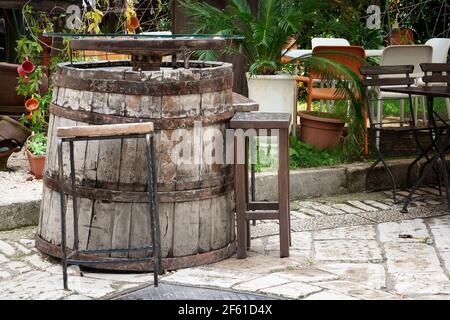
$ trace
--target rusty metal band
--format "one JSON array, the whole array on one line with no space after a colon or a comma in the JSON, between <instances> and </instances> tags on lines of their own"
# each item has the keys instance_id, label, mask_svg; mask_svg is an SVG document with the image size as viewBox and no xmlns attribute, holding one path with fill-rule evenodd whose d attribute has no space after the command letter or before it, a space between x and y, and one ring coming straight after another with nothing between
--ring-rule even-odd
<instances>
[{"instance_id":1,"label":"rusty metal band","mask_svg":"<svg viewBox=\"0 0 450 320\"><path fill-rule=\"evenodd\" d=\"M56 74L54 78L54 82L59 87L83 91L106 93L111 93L131 95L156 96L174 96L196 94L200 94L212 92L218 92L232 89L233 85L233 81L232 76L227 76L208 79L202 79L193 81L163 82L163 81L156 83L154 82L150 83L126 80L85 79L64 75L64 76Z\"/></svg>"},{"instance_id":2,"label":"rusty metal band","mask_svg":"<svg viewBox=\"0 0 450 320\"><path fill-rule=\"evenodd\" d=\"M162 259L162 270L175 270L209 264L223 260L232 256L236 250L236 244L234 240L229 244L222 248L203 253L186 256L176 257L167 257ZM146 262L106 264L101 264L95 265L89 264L88 267L105 270L122 271L147 272L153 272L153 261L146 261ZM49 242L36 234L35 239L35 245L40 251L47 255L61 259L62 255L61 247ZM100 257L92 255L80 254L78 258L90 261L101 260L105 260L105 257ZM68 248L68 255L73 251Z\"/></svg>"},{"instance_id":3,"label":"rusty metal band","mask_svg":"<svg viewBox=\"0 0 450 320\"><path fill-rule=\"evenodd\" d=\"M158 192L158 201L162 203L185 202L204 200L218 197L230 193L233 189L233 183L224 183L224 184L217 186L206 188L187 190L170 191ZM141 192L131 191L122 191L82 186L76 186L77 196L94 200L115 202L138 203L148 203L148 192L140 191ZM59 188L60 184L58 180L50 177L45 173L43 179L44 185L55 192L59 192ZM66 194L72 194L72 188L69 179L64 180L64 189Z\"/></svg>"},{"instance_id":4,"label":"rusty metal band","mask_svg":"<svg viewBox=\"0 0 450 320\"><path fill-rule=\"evenodd\" d=\"M200 123L203 125L209 125L226 122L233 117L235 111L224 112L226 113L215 114L208 116L196 116L185 118L149 118L133 117L103 114L80 110L74 110L58 106L54 104L50 104L49 108L49 112L56 116L76 121L92 124L110 124L133 123L145 122L148 121L153 122L156 130L173 130L181 128L188 128L193 127L196 122Z\"/></svg>"}]
</instances>

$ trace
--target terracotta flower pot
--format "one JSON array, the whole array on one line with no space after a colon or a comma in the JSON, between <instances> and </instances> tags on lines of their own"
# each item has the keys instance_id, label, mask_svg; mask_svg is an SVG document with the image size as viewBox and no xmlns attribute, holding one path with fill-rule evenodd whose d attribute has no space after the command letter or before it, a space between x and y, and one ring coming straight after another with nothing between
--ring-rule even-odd
<instances>
[{"instance_id":1,"label":"terracotta flower pot","mask_svg":"<svg viewBox=\"0 0 450 320\"><path fill-rule=\"evenodd\" d=\"M42 179L43 175L43 171L45 166L45 162L46 156L34 156L27 148L26 151L30 166L30 170L32 174L37 178L35 179Z\"/></svg>"},{"instance_id":2,"label":"terracotta flower pot","mask_svg":"<svg viewBox=\"0 0 450 320\"><path fill-rule=\"evenodd\" d=\"M133 32L138 28L140 24L139 19L135 16L131 16L129 20L127 22L127 29L129 32Z\"/></svg>"},{"instance_id":3,"label":"terracotta flower pot","mask_svg":"<svg viewBox=\"0 0 450 320\"><path fill-rule=\"evenodd\" d=\"M32 112L38 109L40 104L38 100L34 97L29 99L25 102L25 107L27 111L31 113Z\"/></svg>"},{"instance_id":4,"label":"terracotta flower pot","mask_svg":"<svg viewBox=\"0 0 450 320\"><path fill-rule=\"evenodd\" d=\"M29 60L27 58L26 60L22 62L21 67L26 74L32 73L35 69L35 65Z\"/></svg>"},{"instance_id":5,"label":"terracotta flower pot","mask_svg":"<svg viewBox=\"0 0 450 320\"><path fill-rule=\"evenodd\" d=\"M314 146L320 150L331 148L339 144L343 131L345 123L339 119L322 117L323 116L317 116L315 112L306 111L300 113L301 133L301 139L305 142Z\"/></svg>"},{"instance_id":6,"label":"terracotta flower pot","mask_svg":"<svg viewBox=\"0 0 450 320\"><path fill-rule=\"evenodd\" d=\"M5 116L0 116L0 171L5 171L7 170L6 166L8 159L13 152L18 152L23 144L27 139L31 133L30 130L20 123L9 117Z\"/></svg>"},{"instance_id":7,"label":"terracotta flower pot","mask_svg":"<svg viewBox=\"0 0 450 320\"><path fill-rule=\"evenodd\" d=\"M392 30L390 38L390 44L393 45L409 45L414 43L414 31L410 29L395 29L397 30Z\"/></svg>"},{"instance_id":8,"label":"terracotta flower pot","mask_svg":"<svg viewBox=\"0 0 450 320\"><path fill-rule=\"evenodd\" d=\"M17 68L17 72L19 76L26 78L28 78L28 75L27 74L21 65L20 64Z\"/></svg>"}]
</instances>

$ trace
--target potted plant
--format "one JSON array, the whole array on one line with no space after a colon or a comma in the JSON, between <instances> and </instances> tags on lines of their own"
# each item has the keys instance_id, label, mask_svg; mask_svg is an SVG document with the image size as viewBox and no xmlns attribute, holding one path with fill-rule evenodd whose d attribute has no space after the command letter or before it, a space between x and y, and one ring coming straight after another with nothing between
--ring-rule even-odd
<instances>
[{"instance_id":1,"label":"potted plant","mask_svg":"<svg viewBox=\"0 0 450 320\"><path fill-rule=\"evenodd\" d=\"M47 107L51 99L52 92L48 90L48 78L46 74L46 66L38 65L43 48L39 39L38 34L41 30L41 22L32 18L33 14L33 9L29 5L24 7L23 14L29 22L27 26L27 31L31 34L22 36L17 42L16 50L19 61L21 64L18 70L18 85L16 89L17 94L23 96L25 100L25 107L26 113L20 118L20 122L31 130L32 134L27 143L26 151L30 165L30 170L38 179L42 178L42 172L44 167L47 142L46 138L48 113Z\"/></svg>"},{"instance_id":2,"label":"potted plant","mask_svg":"<svg viewBox=\"0 0 450 320\"><path fill-rule=\"evenodd\" d=\"M45 162L45 157L47 145L47 136L43 133L39 133L30 137L26 145L26 151L30 166L30 170L33 175L38 179L42 179Z\"/></svg>"},{"instance_id":3,"label":"potted plant","mask_svg":"<svg viewBox=\"0 0 450 320\"><path fill-rule=\"evenodd\" d=\"M231 0L224 10L220 10L206 3L190 1L181 1L191 19L197 21L195 33L209 33L225 35L241 35L245 38L239 43L235 42L225 48L231 53L237 53L245 56L248 67L247 80L248 84L249 98L259 103L261 112L285 112L295 114L296 77L293 66L282 63L282 59L290 48L294 47L297 42L299 29L302 23L302 14L295 5L273 0L260 1L257 14L253 14L246 1L238 0ZM285 47L289 41L289 47Z\"/></svg>"},{"instance_id":4,"label":"potted plant","mask_svg":"<svg viewBox=\"0 0 450 320\"><path fill-rule=\"evenodd\" d=\"M399 1L386 0L387 16L389 29L388 38L390 45L408 45L414 43L414 31L410 27L410 23L408 23L411 18L411 13L405 16L401 9L401 5ZM391 16L391 12L394 12L393 22L392 23ZM399 18L402 22L402 26L399 25Z\"/></svg>"},{"instance_id":5,"label":"potted plant","mask_svg":"<svg viewBox=\"0 0 450 320\"><path fill-rule=\"evenodd\" d=\"M338 81L337 86L346 91L352 98L350 109L349 137L344 143L344 149L350 154L361 154L364 143L364 128L362 107L355 97L360 96L357 92L360 88L360 79L352 72L329 59L315 58L310 55L291 60L285 59L287 52L297 44L304 20L308 18L298 1L263 0L259 1L258 9L255 15L251 10L246 0L230 0L225 8L221 10L206 3L189 0L181 0L181 4L196 28L194 33L207 33L227 36L232 35L243 35L243 40L230 42L226 47L227 52L240 54L246 58L248 69L247 77L249 90L249 98L259 103L261 112L284 112L291 113L293 121L296 116L297 66L303 64L302 69L307 69L317 65L324 71L325 80L332 80L336 79L335 71L338 70L345 81ZM217 57L206 52L202 54L201 58L206 59ZM291 45L286 47L287 41Z\"/></svg>"},{"instance_id":6,"label":"potted plant","mask_svg":"<svg viewBox=\"0 0 450 320\"><path fill-rule=\"evenodd\" d=\"M400 28L399 24L398 23L396 19L391 29L390 36L390 44L393 45L407 45L414 44L414 32L412 29L408 28Z\"/></svg>"}]
</instances>

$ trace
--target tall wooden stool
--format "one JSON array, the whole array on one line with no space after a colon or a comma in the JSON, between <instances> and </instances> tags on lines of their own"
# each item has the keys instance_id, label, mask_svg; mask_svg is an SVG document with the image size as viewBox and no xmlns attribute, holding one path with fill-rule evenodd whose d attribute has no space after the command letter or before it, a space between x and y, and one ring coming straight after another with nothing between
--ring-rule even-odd
<instances>
[{"instance_id":1,"label":"tall wooden stool","mask_svg":"<svg viewBox=\"0 0 450 320\"><path fill-rule=\"evenodd\" d=\"M286 113L255 113L239 112L230 120L230 127L233 129L241 129L243 130L254 129L257 135L272 135L277 132L278 140L279 166L278 173L278 202L257 202L249 200L248 187L249 183L248 168L248 162L249 140L253 136L240 132L235 132L235 193L237 224L237 257L241 259L246 257L246 251L249 246L250 240L249 220L279 220L280 246L280 257L289 257L290 231L289 184L289 155L288 151L289 141L290 114ZM244 134L244 144L241 140L239 134Z\"/></svg>"},{"instance_id":2,"label":"tall wooden stool","mask_svg":"<svg viewBox=\"0 0 450 320\"><path fill-rule=\"evenodd\" d=\"M110 263L117 264L121 264L141 262L153 260L154 268L154 285L158 287L158 276L161 266L160 238L159 219L157 202L156 177L153 134L153 123L148 122L146 123L107 125L82 126L74 127L61 127L57 129L57 137L59 176L59 188L61 207L61 235L63 278L64 289L68 289L67 280L67 266L70 264L74 265L105 264ZM151 232L152 243L141 247L95 249L79 250L78 223L77 198L77 188L75 178L74 147L74 142L79 141L102 140L120 139L121 138L145 138L147 145L148 179L149 214L150 218L149 229ZM73 200L73 249L69 255L67 249L65 191L63 163L63 143L69 142L69 157L71 176L70 183L68 187ZM105 259L92 261L83 258L84 254L92 253L96 254L129 253L134 251L149 252L148 256L140 258L113 258L105 257Z\"/></svg>"}]
</instances>

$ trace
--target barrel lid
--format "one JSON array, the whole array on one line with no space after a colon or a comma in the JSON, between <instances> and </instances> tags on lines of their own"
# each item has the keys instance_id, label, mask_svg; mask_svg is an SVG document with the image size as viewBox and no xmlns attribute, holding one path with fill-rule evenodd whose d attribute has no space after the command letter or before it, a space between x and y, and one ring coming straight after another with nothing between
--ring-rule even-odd
<instances>
[{"instance_id":1,"label":"barrel lid","mask_svg":"<svg viewBox=\"0 0 450 320\"><path fill-rule=\"evenodd\" d=\"M70 45L71 50L98 50L122 54L127 54L132 56L131 60L134 70L154 71L159 69L163 56L182 54L185 62L185 68L189 68L189 58L195 50L223 50L226 40L239 40L244 38L241 36L231 36L196 34L178 34L156 33L128 34L86 34L64 33L44 33L44 36L51 37L71 38Z\"/></svg>"}]
</instances>

